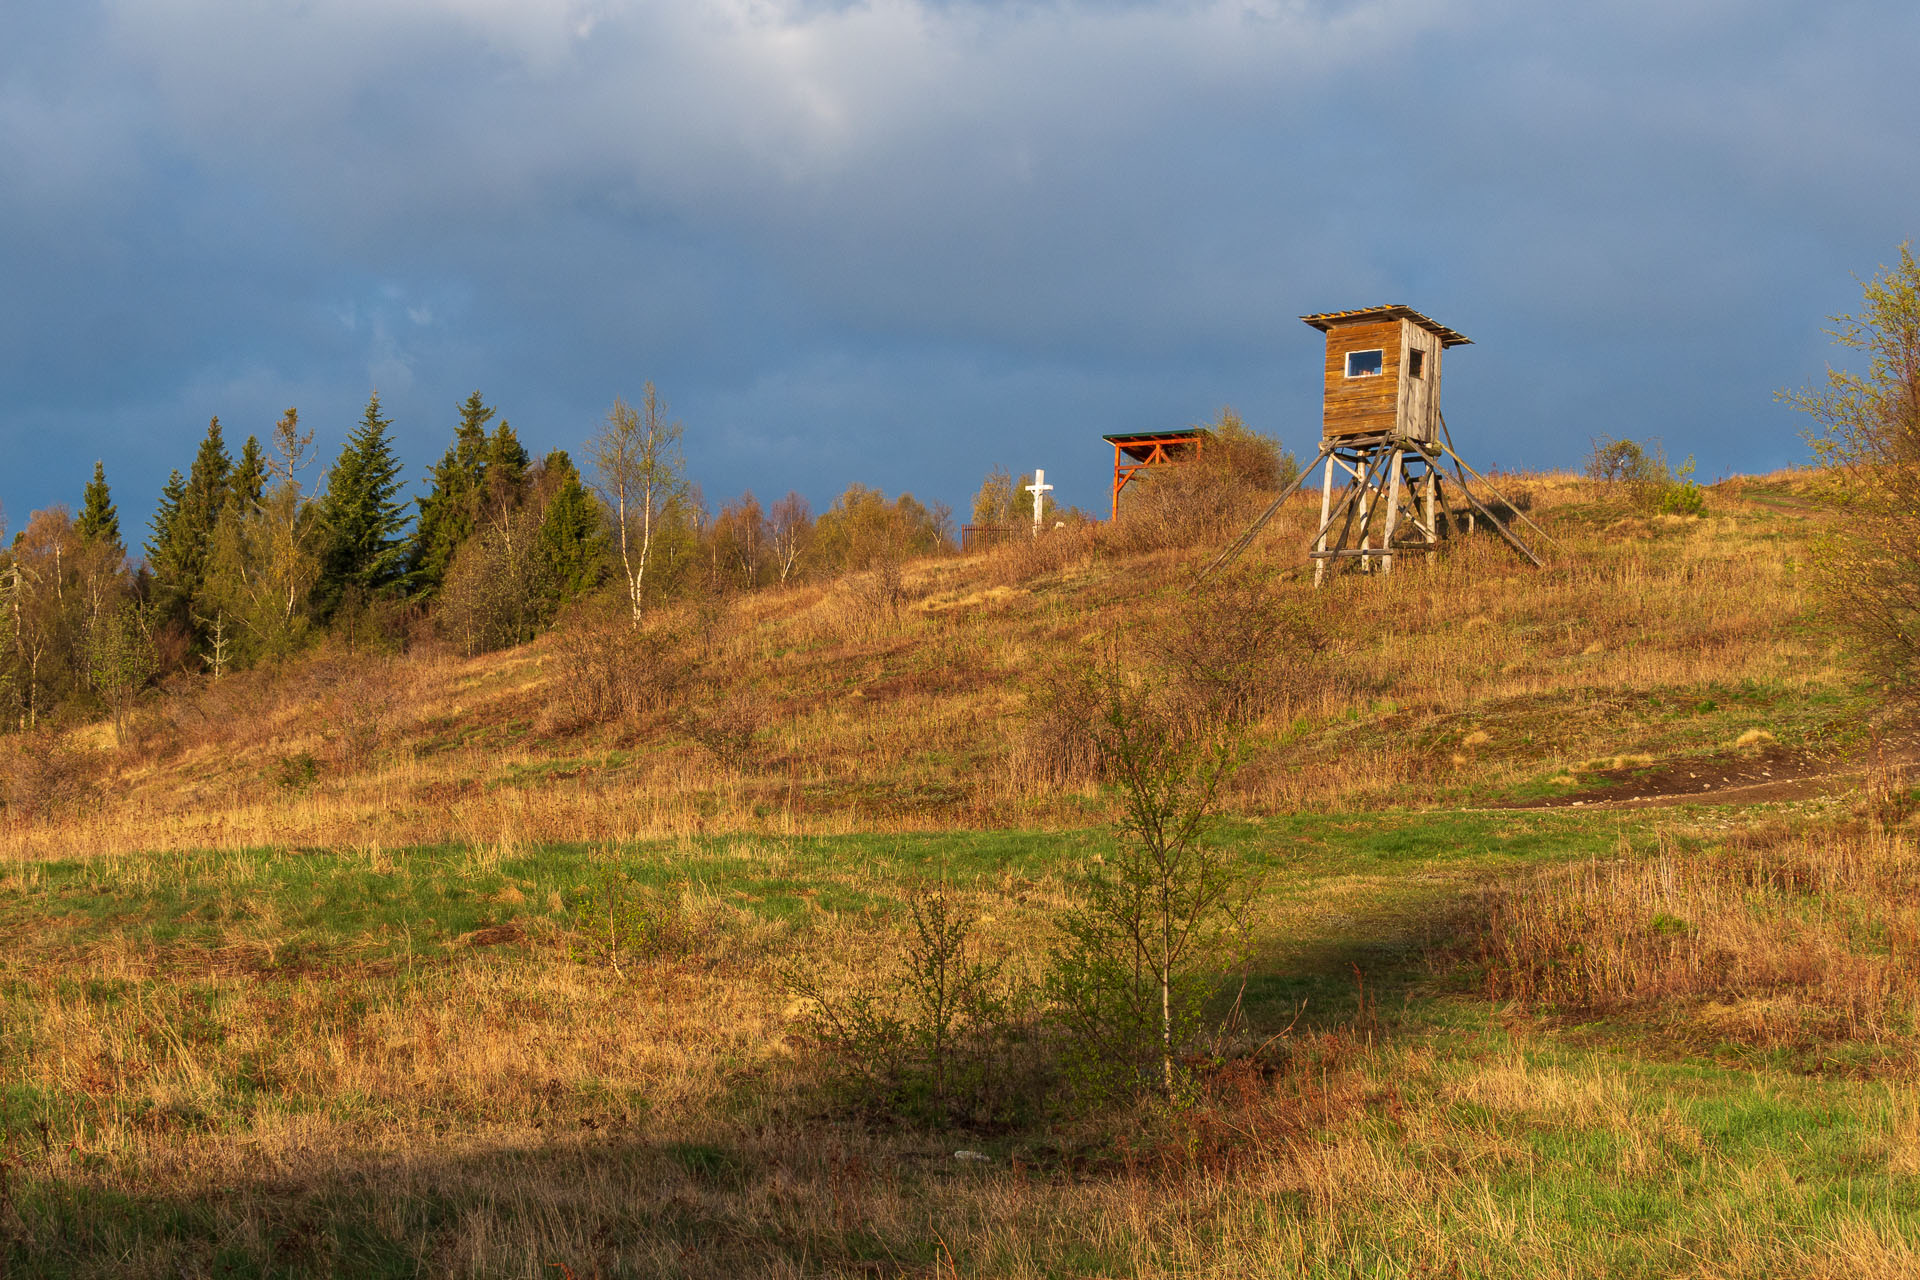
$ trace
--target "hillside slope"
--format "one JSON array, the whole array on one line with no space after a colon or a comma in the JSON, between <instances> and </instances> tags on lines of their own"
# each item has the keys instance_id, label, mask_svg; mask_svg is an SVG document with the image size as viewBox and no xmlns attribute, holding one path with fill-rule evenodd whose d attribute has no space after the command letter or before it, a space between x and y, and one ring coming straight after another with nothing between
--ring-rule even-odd
<instances>
[{"instance_id":1,"label":"hillside slope","mask_svg":"<svg viewBox=\"0 0 1920 1280\"><path fill-rule=\"evenodd\" d=\"M1807 621L1807 547L1823 516L1790 474L1716 485L1705 518L1641 517L1568 475L1509 477L1556 540L1544 571L1531 571L1485 534L1372 579L1350 573L1316 593L1298 555L1314 514L1311 500L1293 503L1230 575L1197 589L1193 573L1219 542L1138 551L1113 529L1057 534L1040 545L909 564L897 595L861 577L662 610L640 655L651 703L597 723L580 713L582 683L617 644L620 627L575 627L520 649L469 659L438 651L395 656L330 649L279 670L183 684L155 701L124 751L104 725L74 732L60 748L14 748L4 849L16 855L271 845L405 845L449 840L614 839L702 832L846 832L1073 823L1102 810L1098 789L1069 750L1072 678L1117 644L1127 667L1223 687L1246 711L1249 751L1232 802L1242 812L1549 802L1620 794L1651 774L1657 791L1686 791L1689 778L1793 776L1862 743L1861 704L1832 639Z\"/></svg>"}]
</instances>

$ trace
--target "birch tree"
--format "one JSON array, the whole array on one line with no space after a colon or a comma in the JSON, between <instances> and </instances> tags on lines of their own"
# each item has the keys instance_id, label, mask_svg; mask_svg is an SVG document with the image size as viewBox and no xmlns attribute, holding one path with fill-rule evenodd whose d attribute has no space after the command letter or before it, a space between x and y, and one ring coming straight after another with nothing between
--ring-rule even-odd
<instances>
[{"instance_id":1,"label":"birch tree","mask_svg":"<svg viewBox=\"0 0 1920 1280\"><path fill-rule=\"evenodd\" d=\"M295 649L307 631L309 599L321 569L312 546L312 523L298 476L311 462L312 431L300 431L297 411L290 408L276 426L271 455L265 462L271 481L257 507L246 513L234 507L225 512L215 534L209 595L214 617L234 617L249 634L256 650L263 656L281 657Z\"/></svg>"},{"instance_id":2,"label":"birch tree","mask_svg":"<svg viewBox=\"0 0 1920 1280\"><path fill-rule=\"evenodd\" d=\"M1062 940L1055 957L1051 983L1084 1081L1099 1091L1129 1092L1149 1085L1171 1100L1181 1087L1180 1057L1203 1031L1207 1005L1245 945L1252 878L1234 848L1206 840L1237 758L1232 739L1168 707L1163 690L1130 683L1116 646L1105 663L1085 677L1090 700L1101 708L1093 731L1103 766L1122 800L1114 853L1088 880L1082 901L1059 917Z\"/></svg>"},{"instance_id":3,"label":"birch tree","mask_svg":"<svg viewBox=\"0 0 1920 1280\"><path fill-rule=\"evenodd\" d=\"M95 691L111 712L116 746L124 746L128 714L159 668L147 612L134 602L125 602L112 612L97 620L90 630L87 649L88 676Z\"/></svg>"},{"instance_id":4,"label":"birch tree","mask_svg":"<svg viewBox=\"0 0 1920 1280\"><path fill-rule=\"evenodd\" d=\"M786 497L775 503L771 511L770 538L781 585L786 585L796 572L813 534L813 520L809 503L796 491L790 491Z\"/></svg>"},{"instance_id":5,"label":"birch tree","mask_svg":"<svg viewBox=\"0 0 1920 1280\"><path fill-rule=\"evenodd\" d=\"M596 473L598 491L615 523L615 542L628 588L632 623L637 627L645 609L646 576L658 531L669 503L687 494L680 444L684 425L668 419L667 408L650 381L646 383L637 409L617 398L600 431L589 444L589 456Z\"/></svg>"}]
</instances>

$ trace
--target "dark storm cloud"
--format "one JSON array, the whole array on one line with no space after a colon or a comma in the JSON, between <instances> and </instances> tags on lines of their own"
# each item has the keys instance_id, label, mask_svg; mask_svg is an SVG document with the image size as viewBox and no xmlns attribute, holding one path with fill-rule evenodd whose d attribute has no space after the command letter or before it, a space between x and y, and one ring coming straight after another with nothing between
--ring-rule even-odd
<instances>
[{"instance_id":1,"label":"dark storm cloud","mask_svg":"<svg viewBox=\"0 0 1920 1280\"><path fill-rule=\"evenodd\" d=\"M1298 313L1393 300L1420 306L1479 340L1448 363L1449 417L1488 463L1569 464L1597 433L1656 435L1712 473L1796 459L1798 427L1771 392L1817 375L1827 355L1819 324L1908 233L1920 179L1905 158L1920 99L1906 64L1920 16L1896 3L1599 2L1580 7L1386 0L1155 4L345 0L297 6L183 0L15 3L0 18L0 498L16 524L30 507L74 499L93 457L103 456L128 512L142 512L212 413L242 436L297 402L331 451L375 385L395 415L415 474L443 448L457 399L480 386L536 447L576 447L611 400L652 377L687 422L692 469L711 497L800 486L820 503L852 479L961 503L990 463L1049 468L1070 501L1100 505L1100 432L1196 420L1228 401L1299 449L1316 435L1317 345Z\"/></svg>"}]
</instances>

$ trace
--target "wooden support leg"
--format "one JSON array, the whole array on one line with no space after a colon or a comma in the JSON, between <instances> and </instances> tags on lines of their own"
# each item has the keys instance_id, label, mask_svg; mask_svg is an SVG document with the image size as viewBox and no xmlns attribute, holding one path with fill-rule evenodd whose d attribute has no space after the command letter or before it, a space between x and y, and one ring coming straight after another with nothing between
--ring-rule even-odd
<instances>
[{"instance_id":1,"label":"wooden support leg","mask_svg":"<svg viewBox=\"0 0 1920 1280\"><path fill-rule=\"evenodd\" d=\"M1359 501L1359 527L1361 536L1359 561L1362 572L1372 572L1371 557L1366 554L1372 547L1371 526L1374 504L1373 500L1377 494L1378 482L1373 475L1373 459L1369 458L1362 463L1363 488Z\"/></svg>"},{"instance_id":2,"label":"wooden support leg","mask_svg":"<svg viewBox=\"0 0 1920 1280\"><path fill-rule=\"evenodd\" d=\"M1430 461L1424 479L1424 509L1427 537L1429 544L1438 544L1438 528L1435 522L1435 504L1436 474Z\"/></svg>"},{"instance_id":3,"label":"wooden support leg","mask_svg":"<svg viewBox=\"0 0 1920 1280\"><path fill-rule=\"evenodd\" d=\"M1382 572L1390 574L1393 566L1393 540L1397 531L1404 467L1404 453L1397 449L1393 452L1389 468L1391 475L1382 543L1384 554L1381 559Z\"/></svg>"},{"instance_id":4,"label":"wooden support leg","mask_svg":"<svg viewBox=\"0 0 1920 1280\"><path fill-rule=\"evenodd\" d=\"M1327 551L1327 526L1330 522L1331 506L1331 494L1335 464L1333 452L1329 449L1324 456L1325 467L1320 524L1321 528L1315 549L1320 552ZM1315 588L1320 587L1324 581L1327 563L1324 557L1315 560Z\"/></svg>"}]
</instances>

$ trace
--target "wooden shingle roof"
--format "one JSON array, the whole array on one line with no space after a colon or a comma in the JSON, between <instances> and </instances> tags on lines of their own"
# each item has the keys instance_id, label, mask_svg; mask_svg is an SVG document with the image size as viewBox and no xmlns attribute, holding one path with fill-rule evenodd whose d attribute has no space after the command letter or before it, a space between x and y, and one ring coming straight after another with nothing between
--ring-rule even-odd
<instances>
[{"instance_id":1,"label":"wooden shingle roof","mask_svg":"<svg viewBox=\"0 0 1920 1280\"><path fill-rule=\"evenodd\" d=\"M1324 332L1338 326L1359 323L1405 319L1411 321L1432 333L1440 339L1443 348L1471 344L1471 340L1458 332L1433 320L1412 308L1402 305L1386 305L1360 309L1301 316L1303 322Z\"/></svg>"}]
</instances>

